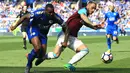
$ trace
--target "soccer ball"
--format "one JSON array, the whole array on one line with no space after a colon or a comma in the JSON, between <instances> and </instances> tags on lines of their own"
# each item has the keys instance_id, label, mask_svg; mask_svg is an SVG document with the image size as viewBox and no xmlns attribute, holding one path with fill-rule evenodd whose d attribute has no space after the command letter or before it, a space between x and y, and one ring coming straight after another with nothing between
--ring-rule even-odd
<instances>
[{"instance_id":1,"label":"soccer ball","mask_svg":"<svg viewBox=\"0 0 130 73\"><path fill-rule=\"evenodd\" d=\"M109 53L105 52L103 53L101 58L103 62L107 64L112 62L113 58L112 53Z\"/></svg>"}]
</instances>

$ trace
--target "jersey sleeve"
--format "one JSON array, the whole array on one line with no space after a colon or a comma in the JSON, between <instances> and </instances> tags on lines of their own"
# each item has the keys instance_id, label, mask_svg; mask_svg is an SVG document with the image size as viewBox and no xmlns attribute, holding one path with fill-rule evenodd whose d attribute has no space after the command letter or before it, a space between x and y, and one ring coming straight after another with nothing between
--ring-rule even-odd
<instances>
[{"instance_id":1,"label":"jersey sleeve","mask_svg":"<svg viewBox=\"0 0 130 73\"><path fill-rule=\"evenodd\" d=\"M105 15L105 19L107 19L107 12Z\"/></svg>"},{"instance_id":2,"label":"jersey sleeve","mask_svg":"<svg viewBox=\"0 0 130 73\"><path fill-rule=\"evenodd\" d=\"M79 14L85 14L87 17L87 9L85 8L83 8L79 10L78 13Z\"/></svg>"},{"instance_id":3,"label":"jersey sleeve","mask_svg":"<svg viewBox=\"0 0 130 73\"><path fill-rule=\"evenodd\" d=\"M117 18L120 19L120 16L118 12L117 13Z\"/></svg>"},{"instance_id":4,"label":"jersey sleeve","mask_svg":"<svg viewBox=\"0 0 130 73\"><path fill-rule=\"evenodd\" d=\"M35 16L35 12L31 12L30 15L30 19L34 18Z\"/></svg>"},{"instance_id":5,"label":"jersey sleeve","mask_svg":"<svg viewBox=\"0 0 130 73\"><path fill-rule=\"evenodd\" d=\"M57 23L62 26L62 23L65 21L57 14L55 14L55 19L53 19L57 22L54 23Z\"/></svg>"}]
</instances>

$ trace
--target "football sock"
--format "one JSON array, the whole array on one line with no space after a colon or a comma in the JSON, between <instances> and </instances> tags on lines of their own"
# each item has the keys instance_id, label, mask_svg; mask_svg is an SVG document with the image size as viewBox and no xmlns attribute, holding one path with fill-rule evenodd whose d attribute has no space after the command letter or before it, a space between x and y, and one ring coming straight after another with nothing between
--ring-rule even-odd
<instances>
[{"instance_id":1,"label":"football sock","mask_svg":"<svg viewBox=\"0 0 130 73\"><path fill-rule=\"evenodd\" d=\"M89 51L86 47L86 49L84 49L79 52L75 54L69 62L69 64L73 64L79 61L86 55L90 52Z\"/></svg>"},{"instance_id":2,"label":"football sock","mask_svg":"<svg viewBox=\"0 0 130 73\"><path fill-rule=\"evenodd\" d=\"M54 59L58 57L54 52L48 52L50 53L46 54L46 58L49 59Z\"/></svg>"},{"instance_id":3,"label":"football sock","mask_svg":"<svg viewBox=\"0 0 130 73\"><path fill-rule=\"evenodd\" d=\"M35 58L37 54L35 50L33 48L32 50L28 55L28 61L27 66L30 67L32 66L32 62Z\"/></svg>"},{"instance_id":4,"label":"football sock","mask_svg":"<svg viewBox=\"0 0 130 73\"><path fill-rule=\"evenodd\" d=\"M23 38L23 43L26 48L26 38Z\"/></svg>"},{"instance_id":5,"label":"football sock","mask_svg":"<svg viewBox=\"0 0 130 73\"><path fill-rule=\"evenodd\" d=\"M109 38L107 38L107 41L108 49L111 49L111 39Z\"/></svg>"}]
</instances>

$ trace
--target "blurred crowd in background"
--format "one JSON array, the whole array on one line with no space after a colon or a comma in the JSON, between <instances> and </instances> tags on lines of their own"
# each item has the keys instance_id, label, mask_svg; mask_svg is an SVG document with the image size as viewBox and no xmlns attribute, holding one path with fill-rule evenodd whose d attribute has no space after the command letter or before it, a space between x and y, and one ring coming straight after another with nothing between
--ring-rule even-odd
<instances>
[{"instance_id":1,"label":"blurred crowd in background","mask_svg":"<svg viewBox=\"0 0 130 73\"><path fill-rule=\"evenodd\" d=\"M104 14L109 10L108 6L112 4L114 4L115 8L115 11L119 12L121 19L121 21L119 25L120 30L124 30L128 28L130 28L130 1L112 1L109 0L105 1L101 1L97 2L98 4L96 11L89 17L92 19L89 19L95 23L101 24L100 23L104 17ZM5 32L7 31L2 31L3 29L7 30L7 29L15 20L17 16L20 12L21 11L23 6L26 5L27 5L25 1L23 1L19 3L11 2L0 2L0 32ZM78 6L76 2L69 1L65 0L67 1L61 2L53 1L49 2L53 4L55 8L55 12L56 12L66 21L72 14L78 10L77 7L78 9L77 5ZM48 3L47 1L37 2L34 1L32 5L28 6L28 9L26 9L30 12L34 12L33 11L40 8L44 8L47 3ZM58 25L53 25L55 26L51 26L54 28L58 27ZM87 28L85 27L83 26L83 28Z\"/></svg>"}]
</instances>

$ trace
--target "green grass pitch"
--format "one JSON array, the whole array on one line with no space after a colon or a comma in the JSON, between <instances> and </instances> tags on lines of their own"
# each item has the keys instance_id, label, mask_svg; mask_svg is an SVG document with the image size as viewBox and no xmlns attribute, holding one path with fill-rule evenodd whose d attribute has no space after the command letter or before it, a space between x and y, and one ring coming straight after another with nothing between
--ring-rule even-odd
<instances>
[{"instance_id":1,"label":"green grass pitch","mask_svg":"<svg viewBox=\"0 0 130 73\"><path fill-rule=\"evenodd\" d=\"M81 61L74 65L77 69L75 73L130 73L130 38L129 36L125 37L119 37L120 43L121 44L116 44L115 41L112 45L112 52L114 59L113 57L113 62L109 64L104 64L101 60L101 54L107 50L106 40L105 36L87 36L81 37L80 35L79 39L80 39L88 46L89 50L90 51L88 55L81 60ZM26 50L25 51L22 47L22 37L0 37L0 73L24 73L24 69L26 65L27 60L25 56L26 53L29 53L33 46L28 43L27 45L28 49ZM63 65L67 63L75 53L76 52L74 52L68 48L67 47L58 59L47 60L45 61L40 65L36 67L34 64L32 70L31 68L31 73L67 73L74 73L68 71L63 68ZM57 38L55 37L48 37L48 46L47 51L52 51L55 46L55 45ZM34 60L33 64L35 62Z\"/></svg>"}]
</instances>

